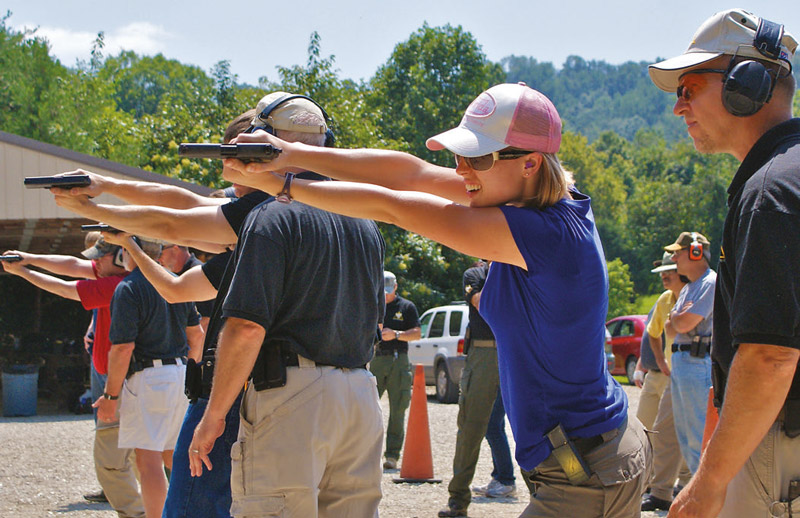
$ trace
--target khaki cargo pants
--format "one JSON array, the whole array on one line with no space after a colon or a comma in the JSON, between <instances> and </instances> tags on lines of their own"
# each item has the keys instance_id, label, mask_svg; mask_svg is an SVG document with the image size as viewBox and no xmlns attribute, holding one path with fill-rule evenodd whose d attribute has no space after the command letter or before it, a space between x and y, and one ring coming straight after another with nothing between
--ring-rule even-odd
<instances>
[{"instance_id":1,"label":"khaki cargo pants","mask_svg":"<svg viewBox=\"0 0 800 518\"><path fill-rule=\"evenodd\" d=\"M650 476L651 466L651 447L643 427L637 418L631 418L619 429L620 433L583 456L592 471L592 476L585 484L571 485L564 472L552 455L530 472L523 471L523 475L535 486L536 492L528 506L519 517L526 518L631 518L640 516L641 498Z\"/></svg>"},{"instance_id":2,"label":"khaki cargo pants","mask_svg":"<svg viewBox=\"0 0 800 518\"><path fill-rule=\"evenodd\" d=\"M374 376L365 369L345 369L326 366L315 366L313 362L300 358L301 367L288 367L286 386L257 392L250 384L242 399L239 437L232 449L231 483L232 499L231 514L236 517L375 517L381 497L383 422Z\"/></svg>"}]
</instances>

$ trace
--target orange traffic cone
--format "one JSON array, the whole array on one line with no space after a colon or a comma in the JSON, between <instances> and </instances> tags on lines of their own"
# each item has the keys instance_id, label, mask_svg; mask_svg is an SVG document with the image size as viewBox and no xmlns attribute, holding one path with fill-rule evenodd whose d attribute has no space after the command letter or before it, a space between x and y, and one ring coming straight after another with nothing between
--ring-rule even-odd
<instances>
[{"instance_id":1,"label":"orange traffic cone","mask_svg":"<svg viewBox=\"0 0 800 518\"><path fill-rule=\"evenodd\" d=\"M709 394L707 404L707 410L701 449L701 454L705 451L707 444L717 426L719 419L718 409L713 405L714 395L714 390L712 386L709 390Z\"/></svg>"},{"instance_id":2,"label":"orange traffic cone","mask_svg":"<svg viewBox=\"0 0 800 518\"><path fill-rule=\"evenodd\" d=\"M424 370L422 365L416 364L410 409L405 440L400 474L400 478L393 478L394 483L411 482L439 483L442 479L433 479L433 467L427 407L427 397L425 386Z\"/></svg>"}]
</instances>

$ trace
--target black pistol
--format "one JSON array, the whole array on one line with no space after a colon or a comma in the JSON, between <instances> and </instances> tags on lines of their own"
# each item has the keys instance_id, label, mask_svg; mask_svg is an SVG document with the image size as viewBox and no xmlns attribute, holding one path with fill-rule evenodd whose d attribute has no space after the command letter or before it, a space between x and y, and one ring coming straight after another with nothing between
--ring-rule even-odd
<instances>
[{"instance_id":1,"label":"black pistol","mask_svg":"<svg viewBox=\"0 0 800 518\"><path fill-rule=\"evenodd\" d=\"M274 159L277 155L281 153L281 149L277 148L270 144L262 143L222 144L190 143L183 143L179 145L178 155L189 158L204 158L215 159L236 158L244 162L268 162Z\"/></svg>"},{"instance_id":2,"label":"black pistol","mask_svg":"<svg viewBox=\"0 0 800 518\"><path fill-rule=\"evenodd\" d=\"M90 176L83 174L78 175L46 176L24 177L24 186L29 189L36 188L43 188L48 189L52 187L67 189L75 187L85 187L91 184Z\"/></svg>"},{"instance_id":3,"label":"black pistol","mask_svg":"<svg viewBox=\"0 0 800 518\"><path fill-rule=\"evenodd\" d=\"M93 231L107 232L114 233L118 233L122 232L122 231L111 226L106 224L89 224L85 225L81 225L81 230L86 232Z\"/></svg>"}]
</instances>

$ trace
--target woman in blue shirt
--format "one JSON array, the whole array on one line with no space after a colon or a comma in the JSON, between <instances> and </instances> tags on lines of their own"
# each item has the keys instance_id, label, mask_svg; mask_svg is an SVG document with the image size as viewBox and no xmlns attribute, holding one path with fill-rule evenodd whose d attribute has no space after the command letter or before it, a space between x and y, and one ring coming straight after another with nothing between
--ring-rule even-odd
<instances>
[{"instance_id":1,"label":"woman in blue shirt","mask_svg":"<svg viewBox=\"0 0 800 518\"><path fill-rule=\"evenodd\" d=\"M607 370L603 348L608 300L608 277L602 248L588 197L577 191L557 158L561 137L561 121L553 104L542 94L522 84L499 84L484 92L470 104L459 126L429 139L426 146L433 150L449 149L455 156L455 170L431 164L407 154L381 150L337 150L284 142L262 132L238 136L238 142L271 142L284 151L269 165L227 160L228 180L278 194L286 203L295 200L337 213L391 223L430 238L466 254L494 261L480 300L480 311L496 335L502 394L517 446L516 457L525 475L536 487L536 494L522 516L639 516L640 498L650 474L650 446L638 420L627 420L627 398ZM561 427L571 444L586 467L568 476L556 457L548 432ZM344 182L308 182L294 179L290 172L299 168L316 171ZM438 516L465 516L467 511L452 500Z\"/></svg>"}]
</instances>

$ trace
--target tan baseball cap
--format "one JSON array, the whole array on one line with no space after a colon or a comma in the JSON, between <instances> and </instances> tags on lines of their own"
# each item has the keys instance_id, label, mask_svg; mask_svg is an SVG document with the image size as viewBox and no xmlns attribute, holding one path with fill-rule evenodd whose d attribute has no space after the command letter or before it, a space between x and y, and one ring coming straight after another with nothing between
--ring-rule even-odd
<instances>
[{"instance_id":1,"label":"tan baseball cap","mask_svg":"<svg viewBox=\"0 0 800 518\"><path fill-rule=\"evenodd\" d=\"M87 259L95 260L109 254L115 253L121 248L118 246L104 241L102 237L93 245L80 253Z\"/></svg>"},{"instance_id":2,"label":"tan baseball cap","mask_svg":"<svg viewBox=\"0 0 800 518\"><path fill-rule=\"evenodd\" d=\"M260 116L265 108L282 97L293 95L286 92L278 91L264 96L257 105L256 114L251 123L254 128L262 128L267 124L275 129L289 131L324 134L328 129L325 121L325 117L321 109L313 102L305 98L299 97L289 99L272 109L265 119ZM295 122L298 116L304 113L311 113L319 117L321 124L311 125Z\"/></svg>"},{"instance_id":3,"label":"tan baseball cap","mask_svg":"<svg viewBox=\"0 0 800 518\"><path fill-rule=\"evenodd\" d=\"M705 246L709 246L710 242L701 234L697 232L681 232L681 233L675 243L665 246L664 249L669 252L675 252L688 247L694 242L696 242Z\"/></svg>"},{"instance_id":4,"label":"tan baseball cap","mask_svg":"<svg viewBox=\"0 0 800 518\"><path fill-rule=\"evenodd\" d=\"M680 77L691 69L696 68L722 55L734 55L748 57L779 64L790 71L792 58L798 45L797 40L790 34L784 31L780 38L781 44L778 59L772 59L763 54L753 45L761 18L741 9L731 9L717 13L705 21L695 33L687 50L681 55L649 66L649 74L654 84L659 88L668 92L675 92L679 84Z\"/></svg>"}]
</instances>

